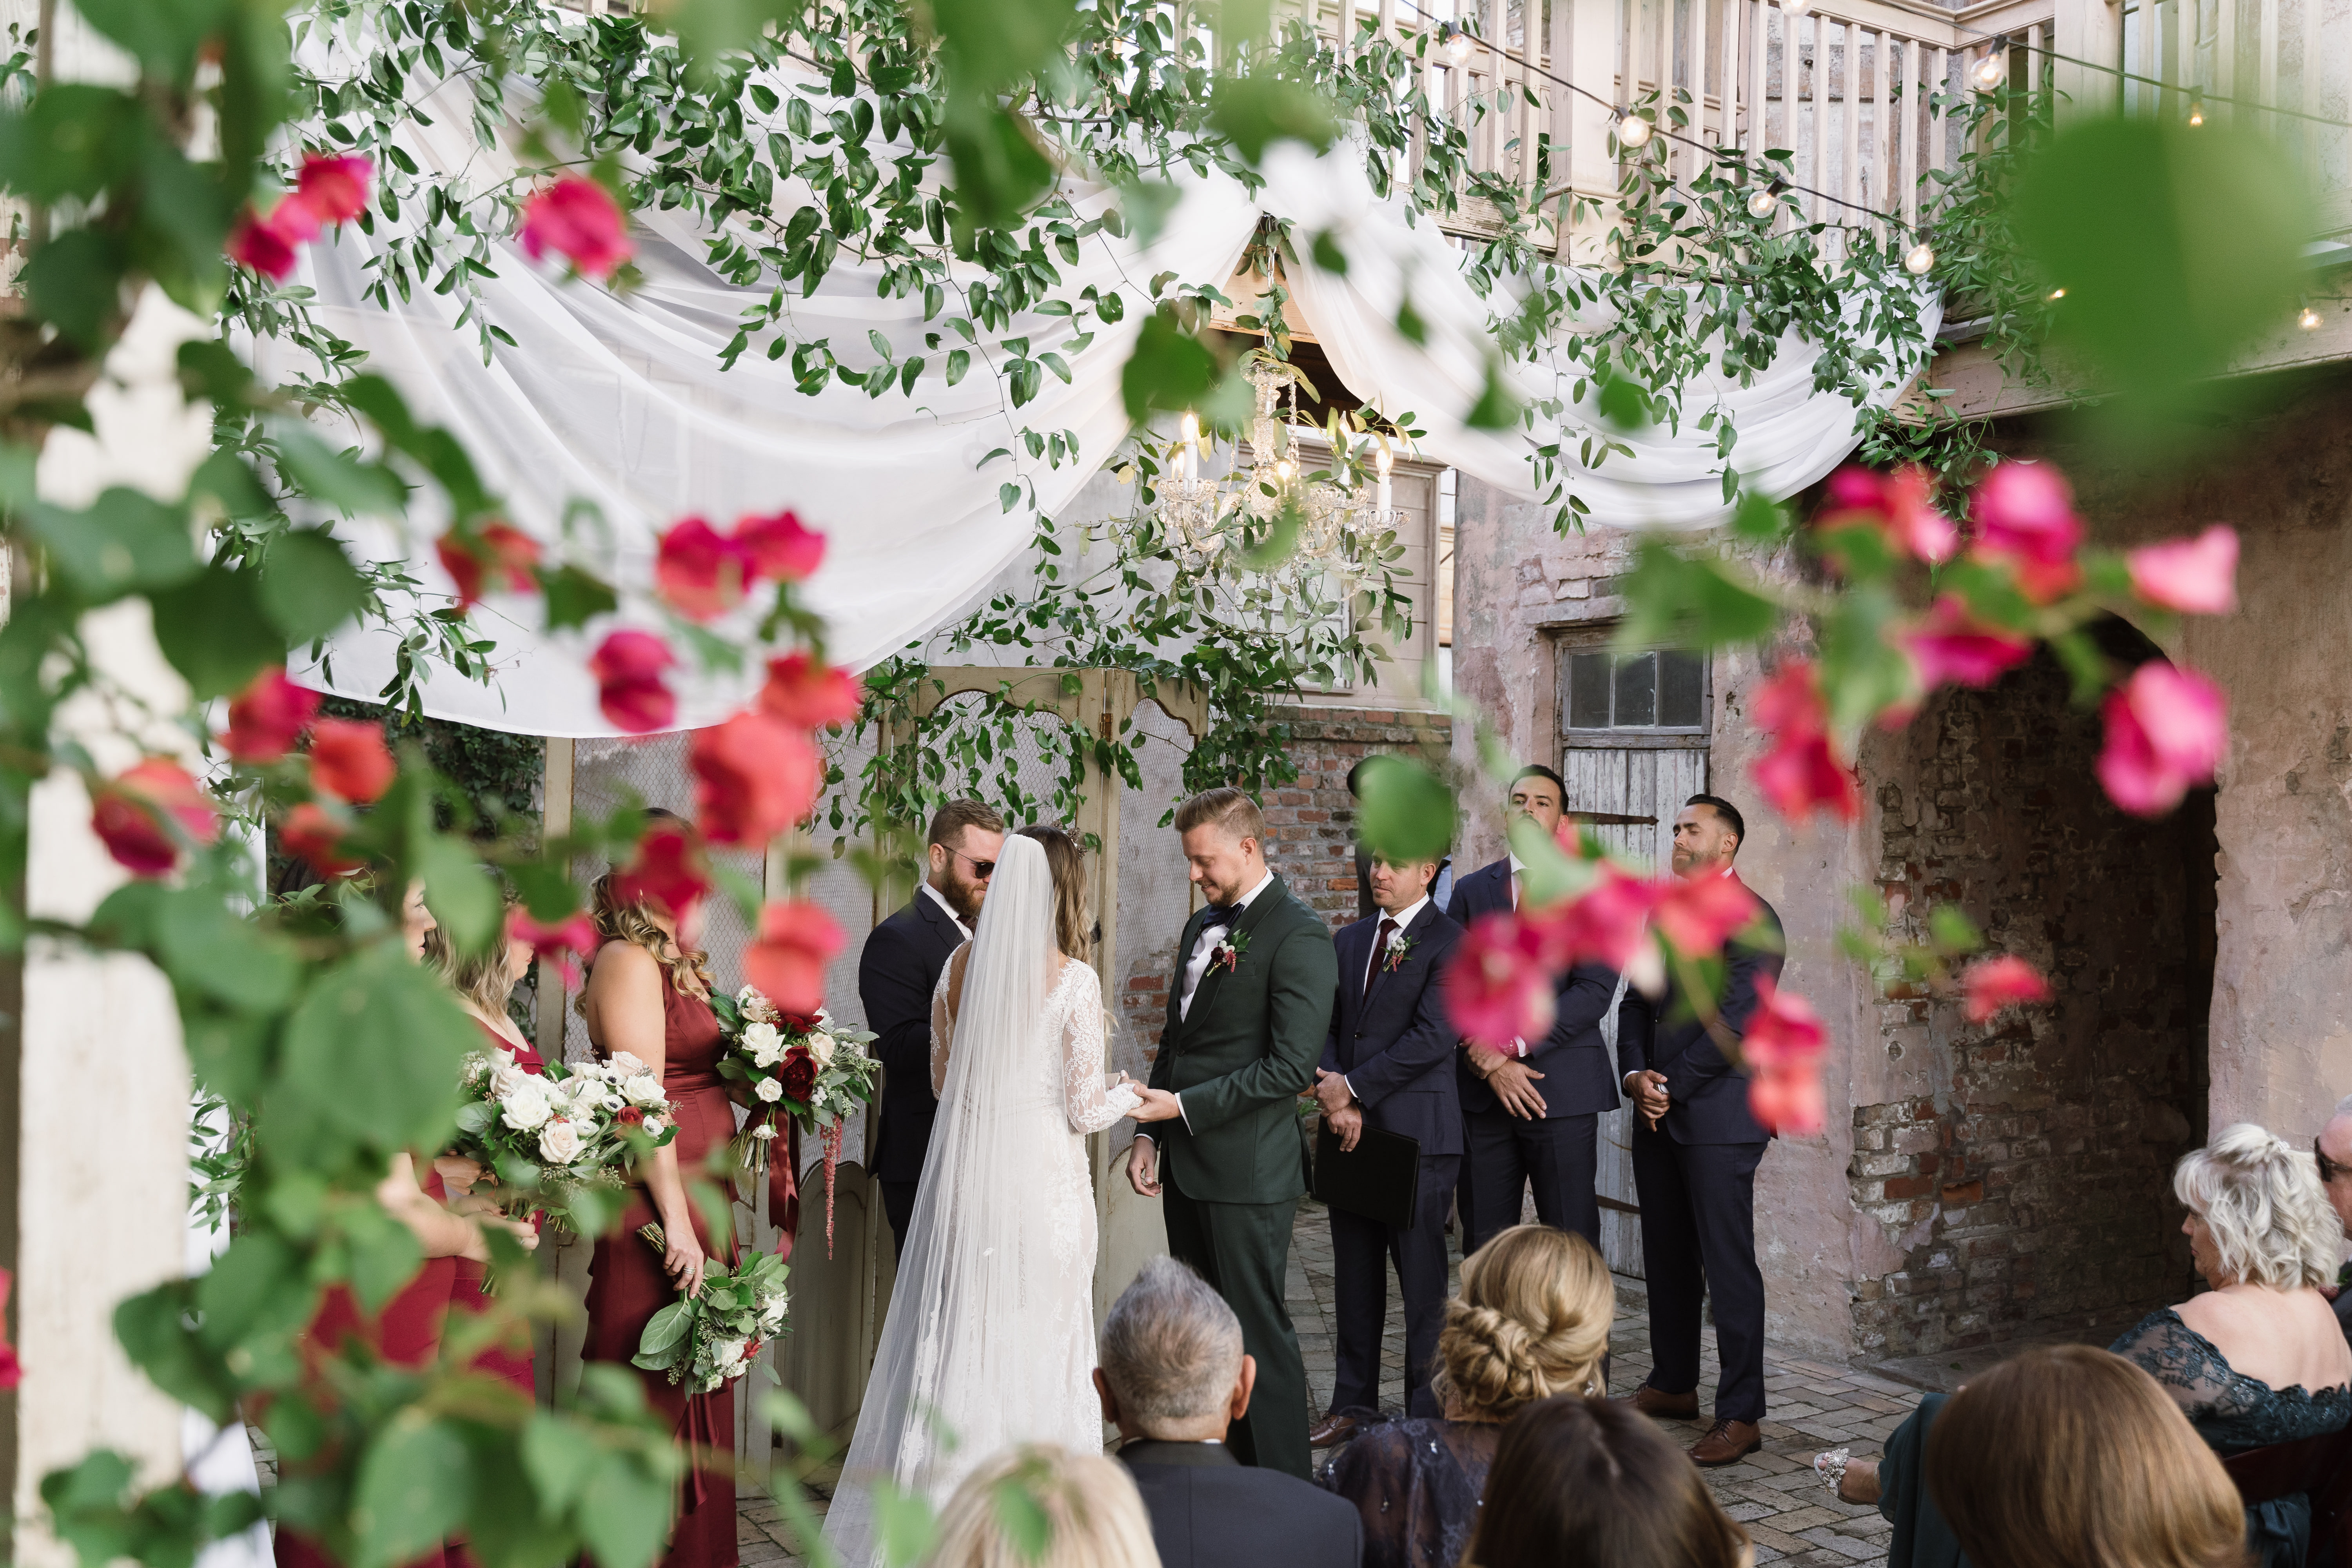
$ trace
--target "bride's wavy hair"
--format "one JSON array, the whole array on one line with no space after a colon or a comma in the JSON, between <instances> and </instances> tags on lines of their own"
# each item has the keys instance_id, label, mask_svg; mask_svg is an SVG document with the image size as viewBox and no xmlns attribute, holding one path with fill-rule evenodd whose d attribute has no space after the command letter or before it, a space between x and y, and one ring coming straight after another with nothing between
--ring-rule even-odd
<instances>
[{"instance_id":1,"label":"bride's wavy hair","mask_svg":"<svg viewBox=\"0 0 2352 1568\"><path fill-rule=\"evenodd\" d=\"M1071 834L1057 826L1032 824L1018 830L1018 836L1036 841L1045 851L1055 891L1056 945L1069 960L1082 963L1090 962L1092 926L1087 893L1084 853Z\"/></svg>"},{"instance_id":2,"label":"bride's wavy hair","mask_svg":"<svg viewBox=\"0 0 2352 1568\"><path fill-rule=\"evenodd\" d=\"M624 900L617 889L618 868L600 876L592 888L590 913L596 931L604 940L626 942L646 950L664 970L673 986L686 995L707 996L716 988L706 949L684 946L656 922L655 904L647 899ZM667 822L692 828L675 814L656 806L644 813L649 822ZM585 987L574 1001L574 1010L585 1017Z\"/></svg>"}]
</instances>

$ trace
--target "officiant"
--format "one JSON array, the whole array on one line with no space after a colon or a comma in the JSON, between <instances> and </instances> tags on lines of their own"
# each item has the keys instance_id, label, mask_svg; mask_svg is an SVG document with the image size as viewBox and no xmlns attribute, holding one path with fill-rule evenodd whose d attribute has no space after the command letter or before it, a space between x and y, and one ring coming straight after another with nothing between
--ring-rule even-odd
<instances>
[{"instance_id":1,"label":"officiant","mask_svg":"<svg viewBox=\"0 0 2352 1568\"><path fill-rule=\"evenodd\" d=\"M1399 1225L1333 1204L1328 1209L1333 1252L1337 1347L1334 1390L1328 1409L1309 1435L1310 1447L1327 1447L1348 1440L1366 1416L1377 1412L1389 1266L1396 1269L1405 1330L1405 1396L1408 1415L1433 1417L1442 1414L1430 1386L1447 1294L1446 1223L1464 1146L1454 1067L1455 1031L1445 1014L1440 977L1463 930L1441 910L1431 890L1443 859L1393 861L1375 857L1368 871L1376 914L1343 928L1334 938L1339 971L1334 1021L1322 1053L1314 1095L1338 1143L1339 1162L1418 1156L1418 1183L1408 1224ZM1318 1172L1318 1190L1332 1192L1337 1172Z\"/></svg>"}]
</instances>

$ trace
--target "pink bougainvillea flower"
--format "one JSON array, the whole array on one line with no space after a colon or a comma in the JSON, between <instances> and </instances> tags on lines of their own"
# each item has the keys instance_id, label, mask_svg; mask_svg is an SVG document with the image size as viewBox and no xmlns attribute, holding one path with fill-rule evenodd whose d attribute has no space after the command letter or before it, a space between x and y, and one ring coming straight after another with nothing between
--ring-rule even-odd
<instances>
[{"instance_id":1,"label":"pink bougainvillea flower","mask_svg":"<svg viewBox=\"0 0 2352 1568\"><path fill-rule=\"evenodd\" d=\"M604 279L635 253L624 213L605 187L593 180L567 174L530 199L523 210L519 238L530 258L541 260L550 249L565 257L582 274Z\"/></svg>"},{"instance_id":2,"label":"pink bougainvillea flower","mask_svg":"<svg viewBox=\"0 0 2352 1568\"><path fill-rule=\"evenodd\" d=\"M742 967L746 980L766 995L784 1013L813 1014L824 1005L825 966L845 946L845 939L833 919L821 906L800 900L768 902L761 911L756 940L743 950Z\"/></svg>"},{"instance_id":3,"label":"pink bougainvillea flower","mask_svg":"<svg viewBox=\"0 0 2352 1568\"><path fill-rule=\"evenodd\" d=\"M1446 1009L1454 1026L1472 1041L1498 1049L1515 1039L1541 1039L1550 1029L1556 1008L1555 966L1560 962L1553 938L1515 912L1495 912L1476 919L1461 939L1444 975Z\"/></svg>"},{"instance_id":4,"label":"pink bougainvillea flower","mask_svg":"<svg viewBox=\"0 0 2352 1568\"><path fill-rule=\"evenodd\" d=\"M2123 810L2144 816L2160 816L2175 807L2189 788L2210 783L2226 747L2228 700L2217 685L2198 672L2154 660L2142 665L2105 700L2105 747L2095 770L2111 799Z\"/></svg>"},{"instance_id":5,"label":"pink bougainvillea flower","mask_svg":"<svg viewBox=\"0 0 2352 1568\"><path fill-rule=\"evenodd\" d=\"M1925 469L1914 464L1883 475L1855 466L1841 469L1829 480L1827 506L1816 523L1822 527L1846 526L1864 521L1874 522L1895 550L1933 565L1948 561L1957 552L1959 534L1956 524L1933 506L1933 479Z\"/></svg>"},{"instance_id":6,"label":"pink bougainvillea flower","mask_svg":"<svg viewBox=\"0 0 2352 1568\"><path fill-rule=\"evenodd\" d=\"M1675 879L1657 905L1654 917L1658 929L1684 957L1709 956L1719 952L1727 941L1754 921L1759 905L1754 894L1732 877L1703 876L1687 879Z\"/></svg>"},{"instance_id":7,"label":"pink bougainvillea flower","mask_svg":"<svg viewBox=\"0 0 2352 1568\"><path fill-rule=\"evenodd\" d=\"M827 545L824 534L803 526L793 512L787 510L773 515L749 515L740 521L736 537L753 570L759 575L778 583L800 582L813 574L821 563Z\"/></svg>"},{"instance_id":8,"label":"pink bougainvillea flower","mask_svg":"<svg viewBox=\"0 0 2352 1568\"><path fill-rule=\"evenodd\" d=\"M395 762L385 744L381 726L371 722L322 718L313 726L310 752L313 785L348 803L367 804L381 798L398 773Z\"/></svg>"},{"instance_id":9,"label":"pink bougainvillea flower","mask_svg":"<svg viewBox=\"0 0 2352 1568\"><path fill-rule=\"evenodd\" d=\"M288 221L298 208L296 204L282 201L268 219L258 218L249 207L238 217L226 243L226 252L232 260L275 283L282 283L293 274L298 259L296 247L310 235L295 232L296 225ZM315 219L310 228L315 233Z\"/></svg>"},{"instance_id":10,"label":"pink bougainvillea flower","mask_svg":"<svg viewBox=\"0 0 2352 1568\"><path fill-rule=\"evenodd\" d=\"M1751 765L1751 774L1781 816L1796 820L1822 806L1846 821L1860 814L1859 789L1853 773L1837 754L1827 731L1827 708L1818 687L1816 668L1808 660L1786 660L1772 679L1755 693L1752 710L1757 724L1773 738L1771 750Z\"/></svg>"},{"instance_id":11,"label":"pink bougainvillea flower","mask_svg":"<svg viewBox=\"0 0 2352 1568\"><path fill-rule=\"evenodd\" d=\"M1760 1124L1780 1135L1801 1137L1819 1136L1826 1125L1826 1094L1818 1070L1770 1069L1751 1075L1748 1086L1749 1110Z\"/></svg>"},{"instance_id":12,"label":"pink bougainvillea flower","mask_svg":"<svg viewBox=\"0 0 2352 1568\"><path fill-rule=\"evenodd\" d=\"M2005 954L1972 963L1960 976L1964 995L1964 1014L1969 1023L1979 1025L1990 1022L2001 1011L2013 1005L2045 1003L2053 997L2049 983L2029 962L2016 956Z\"/></svg>"},{"instance_id":13,"label":"pink bougainvillea flower","mask_svg":"<svg viewBox=\"0 0 2352 1568\"><path fill-rule=\"evenodd\" d=\"M469 609L489 591L529 592L536 585L535 573L543 555L538 541L505 521L492 521L473 531L470 539L454 529L442 536L436 546L439 561L457 586L461 609Z\"/></svg>"},{"instance_id":14,"label":"pink bougainvillea flower","mask_svg":"<svg viewBox=\"0 0 2352 1568\"><path fill-rule=\"evenodd\" d=\"M337 225L358 216L366 206L373 171L373 160L365 154L332 154L310 153L306 156L298 178L296 197L321 225Z\"/></svg>"},{"instance_id":15,"label":"pink bougainvillea flower","mask_svg":"<svg viewBox=\"0 0 2352 1568\"><path fill-rule=\"evenodd\" d=\"M171 871L179 860L180 838L172 831L174 826L189 839L208 845L218 837L218 815L192 775L175 761L151 756L92 789L92 828L116 860L140 878L162 877Z\"/></svg>"},{"instance_id":16,"label":"pink bougainvillea flower","mask_svg":"<svg viewBox=\"0 0 2352 1568\"><path fill-rule=\"evenodd\" d=\"M288 754L316 713L321 700L320 694L289 682L282 667L273 667L258 675L228 706L229 725L222 737L224 747L235 761L250 765L273 762Z\"/></svg>"},{"instance_id":17,"label":"pink bougainvillea flower","mask_svg":"<svg viewBox=\"0 0 2352 1568\"><path fill-rule=\"evenodd\" d=\"M279 826L278 837L283 849L304 859L321 879L331 880L358 869L364 862L341 851L346 828L318 803L306 801L295 805Z\"/></svg>"},{"instance_id":18,"label":"pink bougainvillea flower","mask_svg":"<svg viewBox=\"0 0 2352 1568\"><path fill-rule=\"evenodd\" d=\"M821 663L803 650L769 661L767 680L757 699L760 709L781 721L812 730L856 718L864 698L859 679L845 670Z\"/></svg>"},{"instance_id":19,"label":"pink bougainvillea flower","mask_svg":"<svg viewBox=\"0 0 2352 1568\"><path fill-rule=\"evenodd\" d=\"M615 878L615 892L625 902L649 901L678 917L707 894L710 885L699 844L689 831L675 823L656 822L641 837L630 863Z\"/></svg>"},{"instance_id":20,"label":"pink bougainvillea flower","mask_svg":"<svg viewBox=\"0 0 2352 1568\"><path fill-rule=\"evenodd\" d=\"M690 746L690 765L697 778L698 823L709 842L764 847L770 840L806 816L814 804L821 771L815 748L807 731L756 709L740 712L718 726L694 731Z\"/></svg>"},{"instance_id":21,"label":"pink bougainvillea flower","mask_svg":"<svg viewBox=\"0 0 2352 1568\"><path fill-rule=\"evenodd\" d=\"M754 576L739 542L721 534L698 515L680 521L661 535L656 564L656 583L663 597L680 613L696 621L708 621L740 604Z\"/></svg>"},{"instance_id":22,"label":"pink bougainvillea flower","mask_svg":"<svg viewBox=\"0 0 2352 1568\"><path fill-rule=\"evenodd\" d=\"M1749 1076L1749 1108L1759 1122L1779 1133L1801 1136L1817 1135L1824 1127L1825 1100L1821 1085L1820 1064L1827 1044L1826 1029L1804 997L1780 989L1769 975L1757 981L1757 1006L1739 1046L1742 1063Z\"/></svg>"},{"instance_id":23,"label":"pink bougainvillea flower","mask_svg":"<svg viewBox=\"0 0 2352 1568\"><path fill-rule=\"evenodd\" d=\"M676 718L676 700L662 676L677 663L675 655L659 637L642 630L623 627L609 633L590 659L588 668L598 682L601 710L615 727L629 733L645 733L668 727Z\"/></svg>"},{"instance_id":24,"label":"pink bougainvillea flower","mask_svg":"<svg viewBox=\"0 0 2352 1568\"><path fill-rule=\"evenodd\" d=\"M2135 594L2149 605L2189 614L2221 615L2233 613L2238 606L2233 581L2241 546L2233 528L2215 523L2193 539L2168 541L2128 552L2126 563Z\"/></svg>"},{"instance_id":25,"label":"pink bougainvillea flower","mask_svg":"<svg viewBox=\"0 0 2352 1568\"><path fill-rule=\"evenodd\" d=\"M578 912L552 924L537 921L521 907L509 911L506 929L509 941L529 943L537 958L557 960L567 988L579 984L580 960L593 954L600 940L593 920L584 912Z\"/></svg>"},{"instance_id":26,"label":"pink bougainvillea flower","mask_svg":"<svg viewBox=\"0 0 2352 1568\"><path fill-rule=\"evenodd\" d=\"M1602 861L1598 879L1581 894L1551 909L1529 911L1524 918L1556 946L1555 953L1539 953L1552 968L1589 960L1622 973L1632 969L1647 939L1647 920L1665 890L1661 884L1628 875L1612 863Z\"/></svg>"},{"instance_id":27,"label":"pink bougainvillea flower","mask_svg":"<svg viewBox=\"0 0 2352 1568\"><path fill-rule=\"evenodd\" d=\"M2021 592L2036 604L2046 604L2074 587L2082 578L2076 557L2084 531L2072 507L2070 487L2057 469L2044 463L2005 461L1997 464L1971 495L1971 515L1978 528L1973 553L1984 561L2010 566Z\"/></svg>"},{"instance_id":28,"label":"pink bougainvillea flower","mask_svg":"<svg viewBox=\"0 0 2352 1568\"><path fill-rule=\"evenodd\" d=\"M0 1390L15 1389L22 1381L22 1368L16 1350L6 1339L5 1330L6 1303L13 1285L13 1274L7 1269L0 1267Z\"/></svg>"},{"instance_id":29,"label":"pink bougainvillea flower","mask_svg":"<svg viewBox=\"0 0 2352 1568\"><path fill-rule=\"evenodd\" d=\"M1928 614L1910 627L1895 635L1917 671L1921 685L1930 692L1948 682L1976 688L1987 687L2032 654L2032 641L1975 622L1959 596L1948 595L1939 597Z\"/></svg>"}]
</instances>

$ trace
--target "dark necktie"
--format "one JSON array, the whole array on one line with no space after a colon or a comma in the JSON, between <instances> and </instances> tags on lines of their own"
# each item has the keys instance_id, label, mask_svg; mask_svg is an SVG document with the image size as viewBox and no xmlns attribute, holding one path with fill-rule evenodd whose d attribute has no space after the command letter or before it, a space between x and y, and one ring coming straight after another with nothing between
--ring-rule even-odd
<instances>
[{"instance_id":1,"label":"dark necktie","mask_svg":"<svg viewBox=\"0 0 2352 1568\"><path fill-rule=\"evenodd\" d=\"M1392 918L1383 915L1379 926L1371 963L1368 968L1364 988L1367 997L1388 955L1391 938L1399 928Z\"/></svg>"}]
</instances>

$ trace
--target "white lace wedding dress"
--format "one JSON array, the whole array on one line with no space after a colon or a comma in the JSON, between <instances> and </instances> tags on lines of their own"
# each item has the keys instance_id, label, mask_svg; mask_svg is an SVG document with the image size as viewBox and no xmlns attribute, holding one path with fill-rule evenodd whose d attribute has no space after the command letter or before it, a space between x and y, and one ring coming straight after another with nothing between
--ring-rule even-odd
<instances>
[{"instance_id":1,"label":"white lace wedding dress","mask_svg":"<svg viewBox=\"0 0 2352 1568\"><path fill-rule=\"evenodd\" d=\"M940 1503L977 1463L1015 1444L1047 1440L1087 1453L1099 1451L1101 1424L1089 1376L1096 1363L1092 1293L1097 1228L1084 1138L1114 1124L1140 1102L1132 1087L1105 1085L1104 1012L1098 977L1087 963L1059 961L1053 946L1052 889L1042 848L1018 835L1006 839L974 939L943 971L933 1002L933 1087L940 1105L880 1343L824 1533L849 1568L865 1568L881 1559L876 1487ZM961 1008L948 1000L961 962L964 973Z\"/></svg>"}]
</instances>

